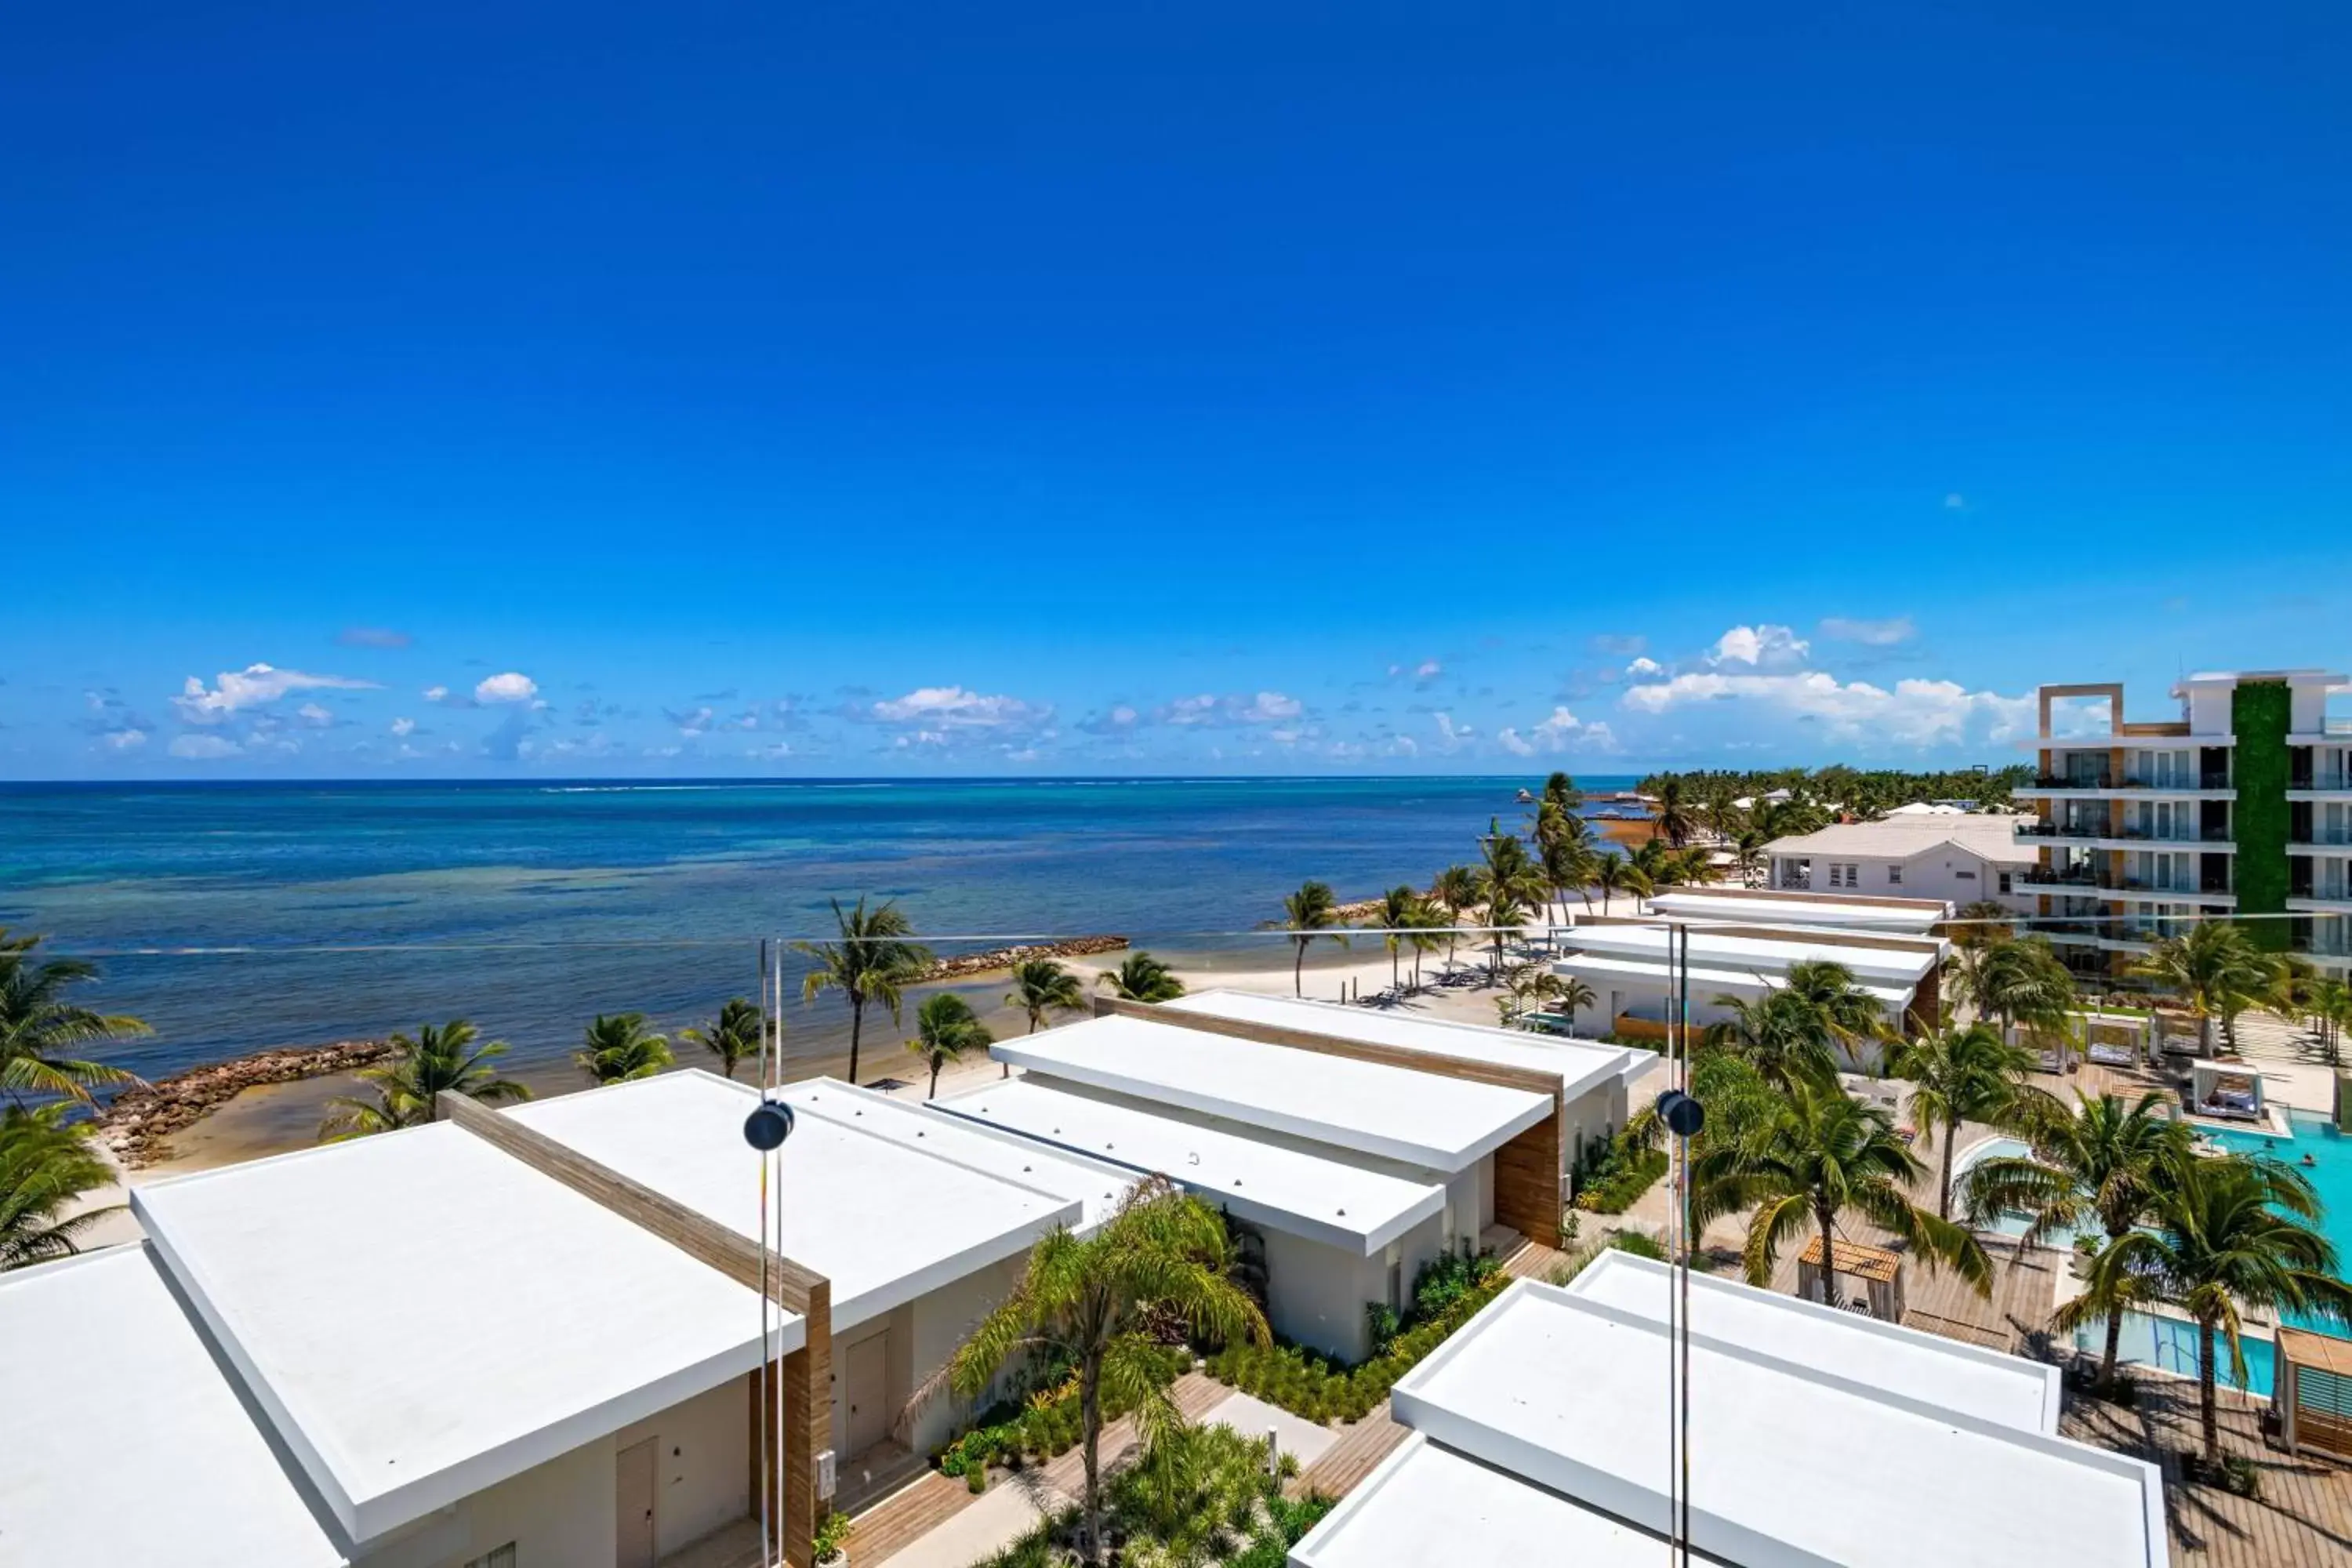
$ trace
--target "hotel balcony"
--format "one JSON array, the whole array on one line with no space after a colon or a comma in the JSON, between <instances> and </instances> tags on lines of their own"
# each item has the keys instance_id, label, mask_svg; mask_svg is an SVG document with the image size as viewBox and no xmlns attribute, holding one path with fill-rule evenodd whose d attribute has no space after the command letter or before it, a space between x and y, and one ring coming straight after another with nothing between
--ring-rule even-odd
<instances>
[{"instance_id":1,"label":"hotel balcony","mask_svg":"<svg viewBox=\"0 0 2352 1568\"><path fill-rule=\"evenodd\" d=\"M2286 794L2289 801L2338 799L2352 794L2352 772L2337 771L2317 771L2308 773L2291 775Z\"/></svg>"},{"instance_id":2,"label":"hotel balcony","mask_svg":"<svg viewBox=\"0 0 2352 1568\"><path fill-rule=\"evenodd\" d=\"M2235 844L2226 828L2193 834L2159 835L2149 830L2129 826L2116 827L2111 824L2052 822L2021 825L2014 830L2017 839L2110 849L2179 847L2233 854Z\"/></svg>"},{"instance_id":3,"label":"hotel balcony","mask_svg":"<svg viewBox=\"0 0 2352 1568\"><path fill-rule=\"evenodd\" d=\"M2011 794L2020 799L2105 799L2124 796L2140 797L2159 796L2233 801L2237 793L2225 773L2200 773L2192 780L2179 777L2158 778L2126 774L2119 777L2105 773L2080 775L2040 775L2030 784L2018 786Z\"/></svg>"},{"instance_id":4,"label":"hotel balcony","mask_svg":"<svg viewBox=\"0 0 2352 1568\"><path fill-rule=\"evenodd\" d=\"M2033 867L2015 876L2011 885L2021 892L2063 897L2108 898L2137 902L2178 900L2221 905L2235 903L2235 895L2225 880L2216 879L2189 887L2163 880L2097 870Z\"/></svg>"}]
</instances>

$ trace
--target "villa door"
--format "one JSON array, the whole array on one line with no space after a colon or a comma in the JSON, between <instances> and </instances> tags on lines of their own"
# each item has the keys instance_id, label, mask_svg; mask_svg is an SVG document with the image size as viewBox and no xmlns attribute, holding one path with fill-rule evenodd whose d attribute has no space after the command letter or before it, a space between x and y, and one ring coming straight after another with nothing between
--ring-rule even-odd
<instances>
[{"instance_id":1,"label":"villa door","mask_svg":"<svg viewBox=\"0 0 2352 1568\"><path fill-rule=\"evenodd\" d=\"M656 1440L649 1439L620 1451L616 1459L616 1568L656 1568Z\"/></svg>"},{"instance_id":2,"label":"villa door","mask_svg":"<svg viewBox=\"0 0 2352 1568\"><path fill-rule=\"evenodd\" d=\"M860 1456L888 1436L891 1414L887 1398L888 1332L885 1331L852 1344L847 1351L845 1385L848 1403L846 1458Z\"/></svg>"}]
</instances>

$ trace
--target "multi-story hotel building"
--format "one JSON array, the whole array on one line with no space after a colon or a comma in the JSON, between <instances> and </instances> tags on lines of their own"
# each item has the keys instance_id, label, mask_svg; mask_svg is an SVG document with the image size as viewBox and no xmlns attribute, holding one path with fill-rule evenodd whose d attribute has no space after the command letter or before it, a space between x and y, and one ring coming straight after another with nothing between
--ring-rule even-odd
<instances>
[{"instance_id":1,"label":"multi-story hotel building","mask_svg":"<svg viewBox=\"0 0 2352 1568\"><path fill-rule=\"evenodd\" d=\"M2346 876L2352 853L2352 722L2326 718L2326 694L2347 681L2341 673L2301 669L2192 675L2172 687L2181 717L2162 722L2126 722L2122 684L2047 685L2039 689L2039 777L2013 793L2036 814L2016 828L2020 844L2038 848L2037 864L2013 881L2038 904L2034 923L2079 970L2114 973L2199 916L2236 916L2263 948L2294 952L2339 976L2352 966L2352 889ZM2105 732L2054 734L2053 704L2063 699L2105 699L2110 709Z\"/></svg>"}]
</instances>

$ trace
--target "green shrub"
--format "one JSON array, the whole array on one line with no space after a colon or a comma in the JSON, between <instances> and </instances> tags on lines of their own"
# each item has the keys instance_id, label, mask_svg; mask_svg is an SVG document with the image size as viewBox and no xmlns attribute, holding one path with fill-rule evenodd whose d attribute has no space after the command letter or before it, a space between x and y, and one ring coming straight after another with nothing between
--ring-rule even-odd
<instances>
[{"instance_id":1,"label":"green shrub","mask_svg":"<svg viewBox=\"0 0 2352 1568\"><path fill-rule=\"evenodd\" d=\"M1042 1462L1076 1447L1083 1435L1083 1418L1077 1389L1068 1387L1049 1401L1024 1408L1002 1402L984 1412L977 1425L933 1454L933 1462L945 1476L966 1479L976 1494L982 1489L987 1467L1017 1468L1024 1455ZM1191 1352L1181 1346L1161 1349L1160 1386L1172 1382L1191 1365ZM1106 1424L1129 1413L1129 1405L1106 1397L1102 1413Z\"/></svg>"},{"instance_id":2,"label":"green shrub","mask_svg":"<svg viewBox=\"0 0 2352 1568\"><path fill-rule=\"evenodd\" d=\"M1633 1142L1622 1132L1603 1144L1589 1147L1578 1171L1575 1206L1587 1211L1606 1214L1622 1214L1665 1173L1669 1161L1664 1150Z\"/></svg>"},{"instance_id":3,"label":"green shrub","mask_svg":"<svg viewBox=\"0 0 2352 1568\"><path fill-rule=\"evenodd\" d=\"M1611 1247L1649 1259L1663 1261L1667 1260L1667 1252L1662 1242L1644 1233L1634 1231L1621 1231L1612 1237L1608 1244Z\"/></svg>"},{"instance_id":4,"label":"green shrub","mask_svg":"<svg viewBox=\"0 0 2352 1568\"><path fill-rule=\"evenodd\" d=\"M1389 1394L1390 1386L1500 1292L1510 1280L1490 1257L1433 1263L1422 1271L1423 1292L1399 1331L1376 1354L1352 1368L1341 1367L1312 1351L1293 1344L1227 1346L1212 1355L1204 1364L1211 1377L1318 1423L1360 1420Z\"/></svg>"},{"instance_id":5,"label":"green shrub","mask_svg":"<svg viewBox=\"0 0 2352 1568\"><path fill-rule=\"evenodd\" d=\"M836 1510L828 1513L814 1534L813 1542L813 1556L819 1564L838 1561L849 1532L850 1521L847 1515Z\"/></svg>"}]
</instances>

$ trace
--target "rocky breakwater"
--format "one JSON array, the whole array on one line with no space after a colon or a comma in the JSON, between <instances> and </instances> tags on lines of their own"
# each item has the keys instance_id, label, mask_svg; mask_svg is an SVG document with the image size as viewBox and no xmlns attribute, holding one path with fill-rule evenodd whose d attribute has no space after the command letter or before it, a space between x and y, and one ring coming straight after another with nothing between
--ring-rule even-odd
<instances>
[{"instance_id":1,"label":"rocky breakwater","mask_svg":"<svg viewBox=\"0 0 2352 1568\"><path fill-rule=\"evenodd\" d=\"M1092 935L1044 943L1016 945L938 958L916 978L918 984L956 980L1010 969L1031 959L1079 957L1125 950L1131 944L1125 935Z\"/></svg>"},{"instance_id":2,"label":"rocky breakwater","mask_svg":"<svg viewBox=\"0 0 2352 1568\"><path fill-rule=\"evenodd\" d=\"M380 1062L394 1049L387 1041L354 1040L317 1047L269 1049L220 1063L195 1068L148 1084L135 1086L116 1096L97 1118L100 1136L125 1167L137 1169L168 1157L166 1143L171 1135L190 1126L247 1089L352 1071Z\"/></svg>"}]
</instances>

